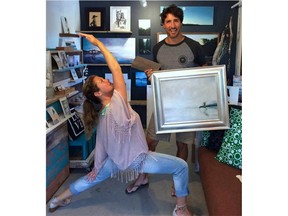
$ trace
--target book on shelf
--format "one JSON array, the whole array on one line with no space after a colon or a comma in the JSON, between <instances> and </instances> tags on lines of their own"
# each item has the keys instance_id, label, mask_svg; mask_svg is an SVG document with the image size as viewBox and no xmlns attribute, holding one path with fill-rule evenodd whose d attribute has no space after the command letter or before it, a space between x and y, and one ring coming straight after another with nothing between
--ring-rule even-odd
<instances>
[{"instance_id":1,"label":"book on shelf","mask_svg":"<svg viewBox=\"0 0 288 216\"><path fill-rule=\"evenodd\" d=\"M54 107L50 106L51 107L47 107L46 110L50 116L52 120L53 124L54 125L55 125L61 121L60 117Z\"/></svg>"}]
</instances>

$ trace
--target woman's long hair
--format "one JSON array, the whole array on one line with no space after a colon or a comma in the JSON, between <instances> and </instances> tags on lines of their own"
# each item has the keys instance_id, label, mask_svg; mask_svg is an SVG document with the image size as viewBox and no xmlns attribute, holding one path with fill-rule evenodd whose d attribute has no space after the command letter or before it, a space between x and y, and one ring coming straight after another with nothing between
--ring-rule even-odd
<instances>
[{"instance_id":1,"label":"woman's long hair","mask_svg":"<svg viewBox=\"0 0 288 216\"><path fill-rule=\"evenodd\" d=\"M102 104L100 99L94 95L94 93L99 91L99 88L93 83L93 79L97 76L93 75L88 77L84 85L83 86L83 93L86 98L83 105L83 112L84 110L83 117L84 125L85 129L85 133L88 140L90 138L96 125L98 121L99 116L99 112L102 108Z\"/></svg>"}]
</instances>

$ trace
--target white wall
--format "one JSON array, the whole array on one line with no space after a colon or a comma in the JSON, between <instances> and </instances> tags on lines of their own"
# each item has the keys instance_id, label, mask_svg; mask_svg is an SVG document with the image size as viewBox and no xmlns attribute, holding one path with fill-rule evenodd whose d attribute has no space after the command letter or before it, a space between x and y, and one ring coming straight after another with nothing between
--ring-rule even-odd
<instances>
[{"instance_id":1,"label":"white wall","mask_svg":"<svg viewBox=\"0 0 288 216\"><path fill-rule=\"evenodd\" d=\"M60 17L63 16L67 18L68 24L70 29L70 33L76 33L75 30L79 31L80 29L80 13L79 0L65 0L55 1L47 0L46 3L46 48L50 48L54 49L58 46L59 38L59 33L62 33L61 22L61 21ZM76 42L77 49L80 49L80 40L75 38L74 37L75 44ZM66 41L70 38L65 38Z\"/></svg>"}]
</instances>

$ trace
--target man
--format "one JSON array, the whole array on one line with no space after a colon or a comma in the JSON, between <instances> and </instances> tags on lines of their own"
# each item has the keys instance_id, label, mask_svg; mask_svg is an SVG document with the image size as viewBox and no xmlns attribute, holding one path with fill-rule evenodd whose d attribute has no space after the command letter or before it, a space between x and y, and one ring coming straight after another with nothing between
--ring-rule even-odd
<instances>
[{"instance_id":1,"label":"man","mask_svg":"<svg viewBox=\"0 0 288 216\"><path fill-rule=\"evenodd\" d=\"M160 15L162 24L167 36L165 39L156 44L153 48L153 57L155 61L161 64L161 70L184 68L206 65L205 57L202 51L199 43L183 35L181 32L182 23L184 18L183 10L174 4L173 4L168 7L163 9L162 13ZM195 136L195 132L187 132L183 133L176 133L176 137L177 151L176 156L181 158L186 161L188 157L188 145L192 144ZM154 114L152 114L147 130L146 137L148 145L150 151L155 151L159 140L167 141L169 142L171 134L155 134ZM147 185L148 179L147 175L143 174L131 185L125 191L129 194L134 192L143 185ZM149 69L144 72L150 81L153 69ZM174 188L172 187L171 195L175 196Z\"/></svg>"}]
</instances>

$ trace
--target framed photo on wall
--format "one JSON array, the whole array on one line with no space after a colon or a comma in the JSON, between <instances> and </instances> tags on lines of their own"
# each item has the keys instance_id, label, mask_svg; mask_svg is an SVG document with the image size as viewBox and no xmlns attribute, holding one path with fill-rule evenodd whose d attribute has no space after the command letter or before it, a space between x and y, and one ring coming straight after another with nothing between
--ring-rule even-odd
<instances>
[{"instance_id":1,"label":"framed photo on wall","mask_svg":"<svg viewBox=\"0 0 288 216\"><path fill-rule=\"evenodd\" d=\"M130 32L131 30L131 7L129 6L111 6L110 9L110 31L122 32Z\"/></svg>"},{"instance_id":2,"label":"framed photo on wall","mask_svg":"<svg viewBox=\"0 0 288 216\"><path fill-rule=\"evenodd\" d=\"M153 92L154 109L155 117L155 124L156 134L179 132L199 131L210 130L227 129L230 127L229 120L229 115L227 95L226 72L225 65L221 65L217 66L210 66L181 69L165 70L160 73L156 71L152 74L152 81L151 81Z\"/></svg>"},{"instance_id":3,"label":"framed photo on wall","mask_svg":"<svg viewBox=\"0 0 288 216\"><path fill-rule=\"evenodd\" d=\"M105 8L86 8L86 21L85 30L96 31L106 30L105 29L105 11L106 13Z\"/></svg>"}]
</instances>

